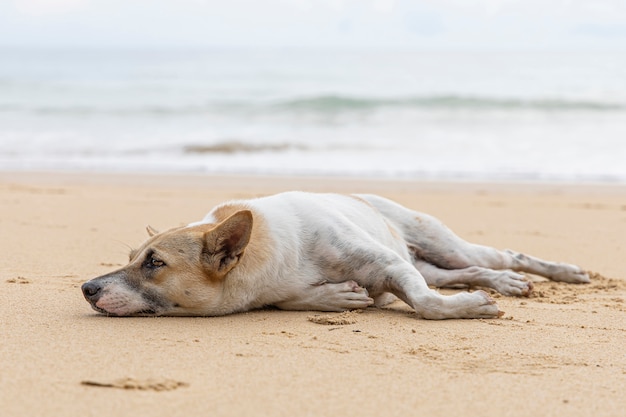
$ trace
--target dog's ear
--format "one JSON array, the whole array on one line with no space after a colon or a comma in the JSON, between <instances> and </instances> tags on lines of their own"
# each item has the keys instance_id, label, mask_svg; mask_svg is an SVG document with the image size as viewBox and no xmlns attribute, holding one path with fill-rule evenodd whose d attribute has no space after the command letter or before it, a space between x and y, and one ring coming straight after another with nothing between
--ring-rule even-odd
<instances>
[{"instance_id":1,"label":"dog's ear","mask_svg":"<svg viewBox=\"0 0 626 417\"><path fill-rule=\"evenodd\" d=\"M219 224L214 229L204 234L204 245L202 257L202 262L212 276L219 278L224 277L239 261L249 241L252 230L253 220L252 213L248 210L243 210L235 213Z\"/></svg>"},{"instance_id":2,"label":"dog's ear","mask_svg":"<svg viewBox=\"0 0 626 417\"><path fill-rule=\"evenodd\" d=\"M151 226L149 225L147 225L146 228L147 234L148 232L149 237L152 237L159 233L158 231Z\"/></svg>"}]
</instances>

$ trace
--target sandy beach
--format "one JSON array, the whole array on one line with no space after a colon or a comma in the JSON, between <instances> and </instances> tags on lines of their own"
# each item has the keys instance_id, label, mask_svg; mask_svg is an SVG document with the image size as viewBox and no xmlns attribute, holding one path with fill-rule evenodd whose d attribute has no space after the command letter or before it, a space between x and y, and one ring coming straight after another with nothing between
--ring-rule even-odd
<instances>
[{"instance_id":1,"label":"sandy beach","mask_svg":"<svg viewBox=\"0 0 626 417\"><path fill-rule=\"evenodd\" d=\"M5 416L318 416L473 416L619 416L626 410L626 267L624 260L626 228L626 186L448 183L321 178L223 177L219 176L13 173L0 173L0 335L0 415ZM409 207L435 215L465 239L501 248L510 248L547 259L575 263L594 273L591 285L574 285L546 282L536 277L535 292L530 298L494 296L505 314L500 320L421 321L400 301L386 308L344 313L290 312L271 309L215 318L108 318L92 311L78 288L84 281L124 265L129 250L145 240L147 223L161 230L199 220L211 207L227 199L255 197L292 189L331 192L369 192L383 195Z\"/></svg>"}]
</instances>

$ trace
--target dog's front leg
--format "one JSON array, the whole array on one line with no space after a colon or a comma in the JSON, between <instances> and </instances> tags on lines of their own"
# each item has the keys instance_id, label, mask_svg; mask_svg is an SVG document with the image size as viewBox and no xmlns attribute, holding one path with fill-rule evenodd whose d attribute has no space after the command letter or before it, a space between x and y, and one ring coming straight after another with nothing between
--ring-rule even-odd
<instances>
[{"instance_id":1,"label":"dog's front leg","mask_svg":"<svg viewBox=\"0 0 626 417\"><path fill-rule=\"evenodd\" d=\"M306 310L329 311L341 311L366 308L374 303L374 299L370 298L366 289L361 287L354 281L350 280L345 282L337 283L322 282L318 284L309 286L303 289L297 294L285 301L275 304L276 307L286 310Z\"/></svg>"}]
</instances>

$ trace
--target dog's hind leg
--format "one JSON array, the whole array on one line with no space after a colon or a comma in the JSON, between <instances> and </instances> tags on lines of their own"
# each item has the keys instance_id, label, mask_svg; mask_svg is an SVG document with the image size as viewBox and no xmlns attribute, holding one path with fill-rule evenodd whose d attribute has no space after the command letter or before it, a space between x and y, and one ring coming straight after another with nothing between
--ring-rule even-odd
<instances>
[{"instance_id":1,"label":"dog's hind leg","mask_svg":"<svg viewBox=\"0 0 626 417\"><path fill-rule=\"evenodd\" d=\"M410 252L416 262L423 260L442 269L453 270L466 270L472 267L478 267L491 270L509 270L529 273L542 276L552 280L573 283L588 283L590 279L586 271L575 265L547 261L527 255L509 250L500 251L494 248L467 242L456 235L449 229L436 220L431 219L426 226L422 225L419 230L413 230L419 234L405 237ZM490 275L488 281L493 281L497 277L476 269L470 269L471 274L464 274L469 276L484 278ZM509 282L518 278L507 272L500 277ZM486 285L493 288L500 290L492 285Z\"/></svg>"},{"instance_id":2,"label":"dog's hind leg","mask_svg":"<svg viewBox=\"0 0 626 417\"><path fill-rule=\"evenodd\" d=\"M528 296L532 289L532 282L528 281L525 276L510 270L494 270L486 268L474 266L460 269L451 269L451 270L439 268L427 262L419 260L415 260L413 264L422 274L428 284L440 288L476 287L476 286L492 288L504 295L517 296Z\"/></svg>"},{"instance_id":3,"label":"dog's hind leg","mask_svg":"<svg viewBox=\"0 0 626 417\"><path fill-rule=\"evenodd\" d=\"M590 281L587 272L575 265L547 261L527 255L509 250L502 251L489 247L470 243L463 240L442 224L432 224L428 226L429 233L415 237L406 237L409 249L416 262L423 260L442 269L455 270L466 270L472 267L479 267L491 270L510 270L538 275L557 281L572 283L586 283ZM483 277L489 275L475 269L470 269L471 274L465 274L466 276ZM500 277L510 283L510 279L518 279L513 275L507 272ZM488 281L492 281L497 278L490 274ZM491 285L486 285L493 288L499 289Z\"/></svg>"},{"instance_id":4,"label":"dog's hind leg","mask_svg":"<svg viewBox=\"0 0 626 417\"><path fill-rule=\"evenodd\" d=\"M460 238L440 221L429 215L413 211L394 202L377 196L366 195L362 197L379 210L402 234L414 258L419 260L423 260L442 269L463 269L475 266L496 270L511 270L530 273L543 276L552 280L573 283L589 283L589 277L587 273L579 267L569 264L545 261L531 256L508 250L502 251L486 246L470 243Z\"/></svg>"},{"instance_id":5,"label":"dog's hind leg","mask_svg":"<svg viewBox=\"0 0 626 417\"><path fill-rule=\"evenodd\" d=\"M391 292L415 309L418 316L427 319L483 318L495 318L502 315L494 301L484 291L464 292L448 296L443 295L428 287L423 277L415 267L400 257L396 260L380 267L379 278L371 281L367 286L375 293Z\"/></svg>"},{"instance_id":6,"label":"dog's hind leg","mask_svg":"<svg viewBox=\"0 0 626 417\"><path fill-rule=\"evenodd\" d=\"M353 280L337 283L324 282L310 286L297 295L282 302L274 304L277 307L286 310L305 310L328 311L342 311L354 309L362 309L374 304L374 300L370 298L366 289L361 287L354 281Z\"/></svg>"}]
</instances>

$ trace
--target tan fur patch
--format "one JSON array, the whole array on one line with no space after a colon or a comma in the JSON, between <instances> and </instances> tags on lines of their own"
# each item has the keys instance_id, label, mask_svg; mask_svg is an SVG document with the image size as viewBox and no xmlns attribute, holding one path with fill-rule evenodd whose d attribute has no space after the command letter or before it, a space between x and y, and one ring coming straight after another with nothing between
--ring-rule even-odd
<instances>
[{"instance_id":1,"label":"tan fur patch","mask_svg":"<svg viewBox=\"0 0 626 417\"><path fill-rule=\"evenodd\" d=\"M360 202L372 208L377 211L378 211L371 203L360 197L356 195L352 194L348 194L347 196Z\"/></svg>"},{"instance_id":2,"label":"tan fur patch","mask_svg":"<svg viewBox=\"0 0 626 417\"><path fill-rule=\"evenodd\" d=\"M387 221L385 219L385 224L386 224L393 238L397 240L402 238L395 227Z\"/></svg>"},{"instance_id":3,"label":"tan fur patch","mask_svg":"<svg viewBox=\"0 0 626 417\"><path fill-rule=\"evenodd\" d=\"M251 210L253 217L253 227L251 237L239 267L244 266L245 269L256 271L261 269L262 265L269 259L273 245L267 225L266 221L262 214L245 204L231 203L227 203L216 208L212 213L216 220L220 222L226 219L238 211L245 210Z\"/></svg>"}]
</instances>

